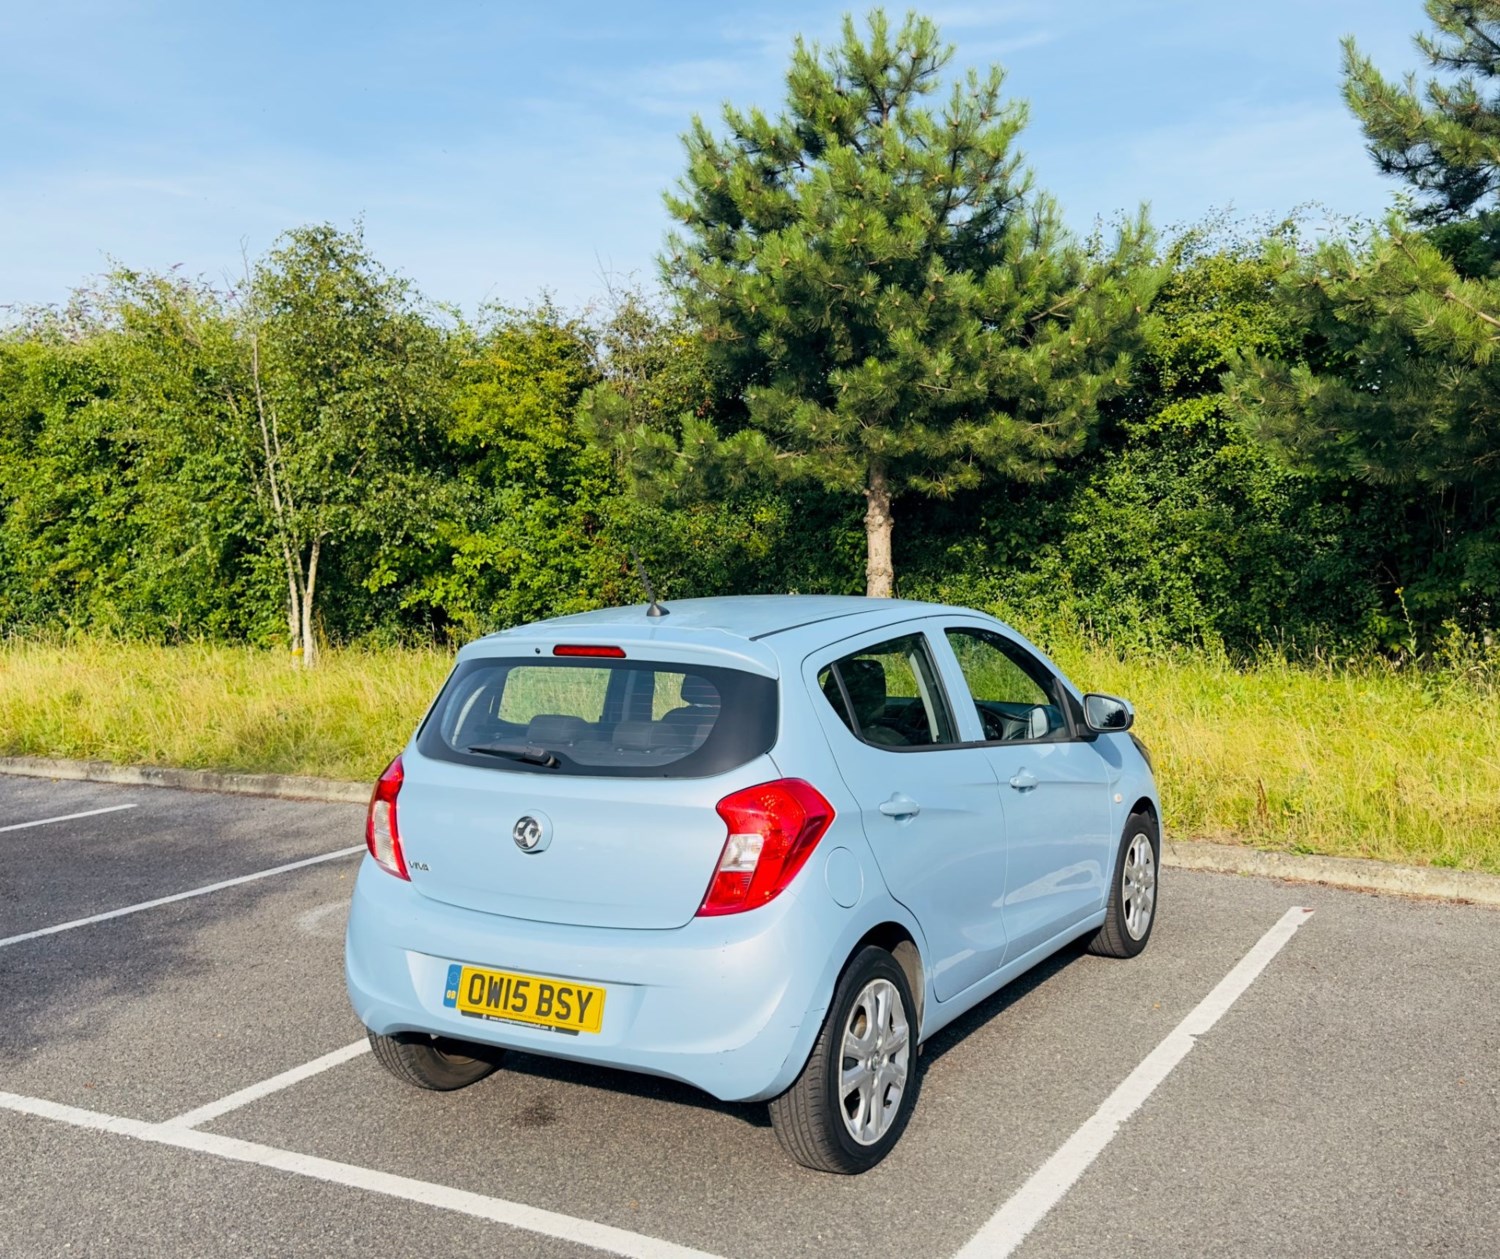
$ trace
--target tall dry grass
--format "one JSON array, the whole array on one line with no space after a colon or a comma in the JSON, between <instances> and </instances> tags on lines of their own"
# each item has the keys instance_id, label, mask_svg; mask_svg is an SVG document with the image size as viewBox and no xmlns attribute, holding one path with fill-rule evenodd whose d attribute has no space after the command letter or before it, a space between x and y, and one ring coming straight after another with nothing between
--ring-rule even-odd
<instances>
[{"instance_id":1,"label":"tall dry grass","mask_svg":"<svg viewBox=\"0 0 1500 1259\"><path fill-rule=\"evenodd\" d=\"M1138 708L1137 732L1154 753L1168 829L1177 835L1245 842L1284 850L1365 857L1500 872L1500 694L1492 687L1379 663L1321 667L1294 664L1272 657L1246 668L1201 656L1127 658L1097 645L1076 642L1056 650L1059 662L1079 686L1130 696Z\"/></svg>"},{"instance_id":2,"label":"tall dry grass","mask_svg":"<svg viewBox=\"0 0 1500 1259\"><path fill-rule=\"evenodd\" d=\"M405 743L452 664L452 654L435 650L400 649L328 651L315 671L294 668L290 657L243 647L212 645L160 646L89 639L64 643L0 642L0 754L308 775L359 780L372 779Z\"/></svg>"},{"instance_id":3,"label":"tall dry grass","mask_svg":"<svg viewBox=\"0 0 1500 1259\"><path fill-rule=\"evenodd\" d=\"M1137 730L1155 755L1169 832L1300 851L1363 856L1500 872L1500 694L1490 687L1372 664L1339 668L1303 667L1273 658L1243 669L1205 656L1138 657L1077 639L1053 646L1054 655L1079 685L1131 697L1138 709ZM369 781L404 743L452 664L446 651L408 649L329 651L316 671L295 670L287 658L243 647L201 645L165 647L87 639L70 643L0 642L0 754L312 775Z\"/></svg>"}]
</instances>

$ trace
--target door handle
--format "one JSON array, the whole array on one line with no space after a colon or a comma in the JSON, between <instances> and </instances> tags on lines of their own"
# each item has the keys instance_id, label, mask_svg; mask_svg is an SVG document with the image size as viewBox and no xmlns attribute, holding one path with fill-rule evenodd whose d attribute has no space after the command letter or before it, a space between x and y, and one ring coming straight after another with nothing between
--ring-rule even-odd
<instances>
[{"instance_id":1,"label":"door handle","mask_svg":"<svg viewBox=\"0 0 1500 1259\"><path fill-rule=\"evenodd\" d=\"M1034 788L1038 785L1038 780L1030 771L1023 768L1010 778L1009 782L1012 787L1020 791L1024 791Z\"/></svg>"},{"instance_id":2,"label":"door handle","mask_svg":"<svg viewBox=\"0 0 1500 1259\"><path fill-rule=\"evenodd\" d=\"M919 803L902 793L897 792L888 800L879 804L879 810L883 815L894 818L908 818L916 816L920 811Z\"/></svg>"}]
</instances>

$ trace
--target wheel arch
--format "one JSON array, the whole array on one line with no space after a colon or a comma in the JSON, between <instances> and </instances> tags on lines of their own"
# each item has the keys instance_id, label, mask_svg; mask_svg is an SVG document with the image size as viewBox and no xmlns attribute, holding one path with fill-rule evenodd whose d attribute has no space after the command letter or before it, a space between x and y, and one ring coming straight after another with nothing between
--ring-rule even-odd
<instances>
[{"instance_id":1,"label":"wheel arch","mask_svg":"<svg viewBox=\"0 0 1500 1259\"><path fill-rule=\"evenodd\" d=\"M892 955L903 970L917 1006L915 1013L917 1025L921 1029L926 999L925 972L920 949L910 931L900 923L888 920L873 927L858 940L846 959L844 968L862 948L871 945L884 949Z\"/></svg>"}]
</instances>

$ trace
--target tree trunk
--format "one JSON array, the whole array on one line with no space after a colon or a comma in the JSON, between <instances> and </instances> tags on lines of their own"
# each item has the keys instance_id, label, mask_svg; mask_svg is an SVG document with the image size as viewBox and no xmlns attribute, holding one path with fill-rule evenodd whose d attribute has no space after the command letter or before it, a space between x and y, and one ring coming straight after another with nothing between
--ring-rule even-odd
<instances>
[{"instance_id":1,"label":"tree trunk","mask_svg":"<svg viewBox=\"0 0 1500 1259\"><path fill-rule=\"evenodd\" d=\"M313 668L317 663L317 646L314 632L313 611L320 546L320 540L316 538L312 541L301 610L301 624L302 668Z\"/></svg>"},{"instance_id":2,"label":"tree trunk","mask_svg":"<svg viewBox=\"0 0 1500 1259\"><path fill-rule=\"evenodd\" d=\"M287 612L290 650L302 666L310 666L314 660L306 654L311 620L312 581L304 583L301 569L300 546L294 546L291 519L293 505L289 489L284 495L279 470L283 465L274 409L268 406L262 389L258 332L251 331L251 377L254 390L256 419L260 433L264 466L257 470L257 496L269 497L277 540L280 546L288 583ZM234 414L240 414L233 392L229 391L226 395ZM315 578L316 548L313 553L312 574Z\"/></svg>"},{"instance_id":3,"label":"tree trunk","mask_svg":"<svg viewBox=\"0 0 1500 1259\"><path fill-rule=\"evenodd\" d=\"M867 538L867 596L889 598L894 595L894 571L892 557L892 531L893 527L892 496L885 468L882 463L876 462L870 465L868 487L865 492L867 507L865 522Z\"/></svg>"},{"instance_id":4,"label":"tree trunk","mask_svg":"<svg viewBox=\"0 0 1500 1259\"><path fill-rule=\"evenodd\" d=\"M286 559L286 565L289 591L287 609L289 636L289 650L295 653L300 639L301 610L296 571L292 566L290 559Z\"/></svg>"}]
</instances>

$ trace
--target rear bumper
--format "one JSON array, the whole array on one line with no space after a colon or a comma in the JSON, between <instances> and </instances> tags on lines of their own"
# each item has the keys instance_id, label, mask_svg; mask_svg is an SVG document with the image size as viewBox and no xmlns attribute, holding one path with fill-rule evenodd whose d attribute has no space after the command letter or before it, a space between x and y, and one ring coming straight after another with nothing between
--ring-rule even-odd
<instances>
[{"instance_id":1,"label":"rear bumper","mask_svg":"<svg viewBox=\"0 0 1500 1259\"><path fill-rule=\"evenodd\" d=\"M760 1100L777 1095L792 1083L811 1049L842 961L841 940L852 924L846 910L832 915L827 897L799 898L796 884L770 905L747 914L698 919L673 930L592 928L540 923L484 914L432 901L365 858L356 883L346 939L346 982L355 1013L374 1033L427 1032L560 1058L633 1070L687 1082L722 1100ZM466 1016L442 1004L448 967L456 962L602 986L607 990L600 1033L572 1035Z\"/></svg>"}]
</instances>

